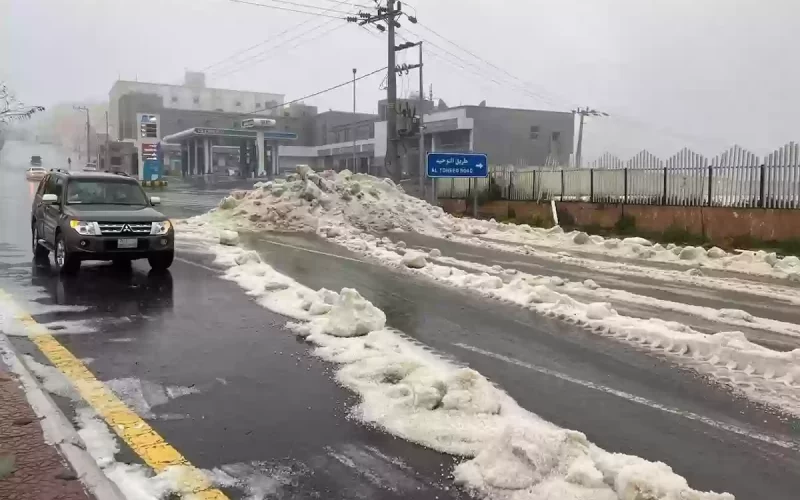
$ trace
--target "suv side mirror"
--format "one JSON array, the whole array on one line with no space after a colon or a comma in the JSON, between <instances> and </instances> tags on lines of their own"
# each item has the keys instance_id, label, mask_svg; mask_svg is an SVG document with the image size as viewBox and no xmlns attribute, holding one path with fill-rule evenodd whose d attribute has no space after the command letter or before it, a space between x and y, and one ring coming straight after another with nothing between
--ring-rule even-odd
<instances>
[{"instance_id":1,"label":"suv side mirror","mask_svg":"<svg viewBox=\"0 0 800 500\"><path fill-rule=\"evenodd\" d=\"M150 199L151 205L159 205L161 202L160 197L154 196L150 197Z\"/></svg>"},{"instance_id":2,"label":"suv side mirror","mask_svg":"<svg viewBox=\"0 0 800 500\"><path fill-rule=\"evenodd\" d=\"M54 194L44 194L41 200L42 204L49 205L55 204L59 201L58 200L57 196Z\"/></svg>"}]
</instances>

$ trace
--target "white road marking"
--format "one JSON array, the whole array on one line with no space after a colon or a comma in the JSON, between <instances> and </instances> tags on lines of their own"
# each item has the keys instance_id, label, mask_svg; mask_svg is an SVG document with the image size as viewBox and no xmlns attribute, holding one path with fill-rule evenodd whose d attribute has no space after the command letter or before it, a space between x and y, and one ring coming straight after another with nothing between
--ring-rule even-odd
<instances>
[{"instance_id":1,"label":"white road marking","mask_svg":"<svg viewBox=\"0 0 800 500\"><path fill-rule=\"evenodd\" d=\"M712 427L795 451L800 451L800 442L787 441L746 429L691 412L663 405L657 402L626 392L592 382L576 378L569 375L546 368L530 364L520 360L499 354L466 344L460 343L454 343L457 347L509 363L588 388L616 396L629 401L691 420L701 422Z\"/></svg>"},{"instance_id":2,"label":"white road marking","mask_svg":"<svg viewBox=\"0 0 800 500\"><path fill-rule=\"evenodd\" d=\"M213 268L187 259L179 257L175 257L175 260L197 267L210 271L217 274L224 272L224 269L217 268Z\"/></svg>"},{"instance_id":3,"label":"white road marking","mask_svg":"<svg viewBox=\"0 0 800 500\"><path fill-rule=\"evenodd\" d=\"M258 238L259 241L262 241L267 243L302 251L344 260L361 263L369 263L362 260L350 257L339 255L317 250L310 249L286 243L279 242L272 240L264 238Z\"/></svg>"}]
</instances>

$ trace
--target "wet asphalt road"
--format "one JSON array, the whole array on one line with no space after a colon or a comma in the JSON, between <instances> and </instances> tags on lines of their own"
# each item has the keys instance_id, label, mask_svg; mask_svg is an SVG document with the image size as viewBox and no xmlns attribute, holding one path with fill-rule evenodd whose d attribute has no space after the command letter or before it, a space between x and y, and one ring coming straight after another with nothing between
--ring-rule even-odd
<instances>
[{"instance_id":1,"label":"wet asphalt road","mask_svg":"<svg viewBox=\"0 0 800 500\"><path fill-rule=\"evenodd\" d=\"M0 166L0 287L8 292L42 324L47 324L71 352L84 360L95 375L113 388L126 388L122 398L196 466L207 469L220 467L230 474L248 480L271 498L424 499L468 498L447 478L455 459L397 439L346 418L354 397L333 383L330 366L308 354L308 346L282 327L287 321L250 301L235 284L217 278L214 272L183 261L176 262L167 276L150 275L146 263L135 263L132 272L119 271L107 265L84 265L76 279L61 279L49 269L35 266L30 260L29 201L31 190L23 177L24 167L10 168L4 164ZM187 216L198 210L189 189L171 196L180 203L164 202L164 211L172 216ZM24 337L10 337L17 350L45 363L33 344ZM165 387L190 387L195 393L171 399L152 397ZM226 490L231 498L244 498L249 492L242 488ZM138 458L125 448L117 457L136 464ZM56 398L68 417L74 411L68 399ZM131 385L151 404L142 404L131 396ZM218 199L214 194L205 200L212 207Z\"/></svg>"},{"instance_id":2,"label":"wet asphalt road","mask_svg":"<svg viewBox=\"0 0 800 500\"><path fill-rule=\"evenodd\" d=\"M445 476L454 460L363 427L345 418L353 397L330 380L330 366L308 355L306 346L281 327L287 320L256 305L233 284L219 279L207 267L209 256L184 254L167 277L148 276L147 264L137 264L129 274L104 266L85 267L76 280L65 280L31 264L27 199L30 193L19 168L0 163L0 286L22 302L39 322L54 324L62 342L112 388L118 380L135 378L151 386L186 386L199 391L152 406L148 422L195 465L204 468L227 466L231 470L256 469L269 476L288 469L292 481L277 482L276 498L463 498ZM246 236L245 242L277 269L314 288L353 287L386 312L389 325L486 375L510 393L522 406L561 426L579 430L603 448L667 462L695 488L732 492L740 499L795 499L800 488L800 428L705 382L694 373L620 343L523 310L422 281L373 264L319 239L304 235L271 235ZM173 186L162 194L164 212L173 217L193 215L215 205L221 193L195 187ZM438 244L446 256L465 257L451 252L469 253L481 259L506 257ZM14 345L42 360L24 337L14 337ZM431 241L413 241L403 235L408 244L424 246ZM770 444L765 437L781 440L785 446ZM66 306L87 306L88 310L68 310ZM120 457L135 460L125 449ZM234 489L232 499L245 494Z\"/></svg>"}]
</instances>

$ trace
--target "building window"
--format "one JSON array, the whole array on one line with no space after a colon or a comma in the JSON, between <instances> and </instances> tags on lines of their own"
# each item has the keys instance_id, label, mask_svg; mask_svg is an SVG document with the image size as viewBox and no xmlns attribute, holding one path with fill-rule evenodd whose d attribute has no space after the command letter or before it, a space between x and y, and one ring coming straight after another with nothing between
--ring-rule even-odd
<instances>
[{"instance_id":1,"label":"building window","mask_svg":"<svg viewBox=\"0 0 800 500\"><path fill-rule=\"evenodd\" d=\"M531 126L530 129L530 139L533 140L537 140L539 136L540 127L538 126Z\"/></svg>"},{"instance_id":2,"label":"building window","mask_svg":"<svg viewBox=\"0 0 800 500\"><path fill-rule=\"evenodd\" d=\"M177 103L178 101L178 100L177 96L172 96L171 98L171 102L173 103Z\"/></svg>"},{"instance_id":3,"label":"building window","mask_svg":"<svg viewBox=\"0 0 800 500\"><path fill-rule=\"evenodd\" d=\"M260 102L256 102L255 106L257 110L258 109L261 109L261 104Z\"/></svg>"},{"instance_id":4,"label":"building window","mask_svg":"<svg viewBox=\"0 0 800 500\"><path fill-rule=\"evenodd\" d=\"M199 104L200 100L199 96L194 96L193 99L193 103L195 104Z\"/></svg>"},{"instance_id":5,"label":"building window","mask_svg":"<svg viewBox=\"0 0 800 500\"><path fill-rule=\"evenodd\" d=\"M237 107L241 107L242 104L241 101L237 101L239 100L235 101L235 106Z\"/></svg>"},{"instance_id":6,"label":"building window","mask_svg":"<svg viewBox=\"0 0 800 500\"><path fill-rule=\"evenodd\" d=\"M560 140L560 133L559 131L555 131L554 133L553 131L551 135L552 141L557 142Z\"/></svg>"}]
</instances>

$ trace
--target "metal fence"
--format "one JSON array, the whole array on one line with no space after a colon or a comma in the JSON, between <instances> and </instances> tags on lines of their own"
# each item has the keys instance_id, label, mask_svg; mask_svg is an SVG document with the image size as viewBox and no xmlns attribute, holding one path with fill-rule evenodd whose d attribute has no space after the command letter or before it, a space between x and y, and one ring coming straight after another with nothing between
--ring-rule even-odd
<instances>
[{"instance_id":1,"label":"metal fence","mask_svg":"<svg viewBox=\"0 0 800 500\"><path fill-rule=\"evenodd\" d=\"M793 141L761 160L737 145L710 161L686 149L664 162L646 152L640 153L626 163L605 155L601 158L602 164L613 168L560 169L536 168L525 171L517 171L505 168L494 168L488 179L437 179L437 195L441 198L469 198L476 194L492 199L519 201L546 201L550 200L690 206L756 207L767 208L800 208L800 146Z\"/></svg>"}]
</instances>

